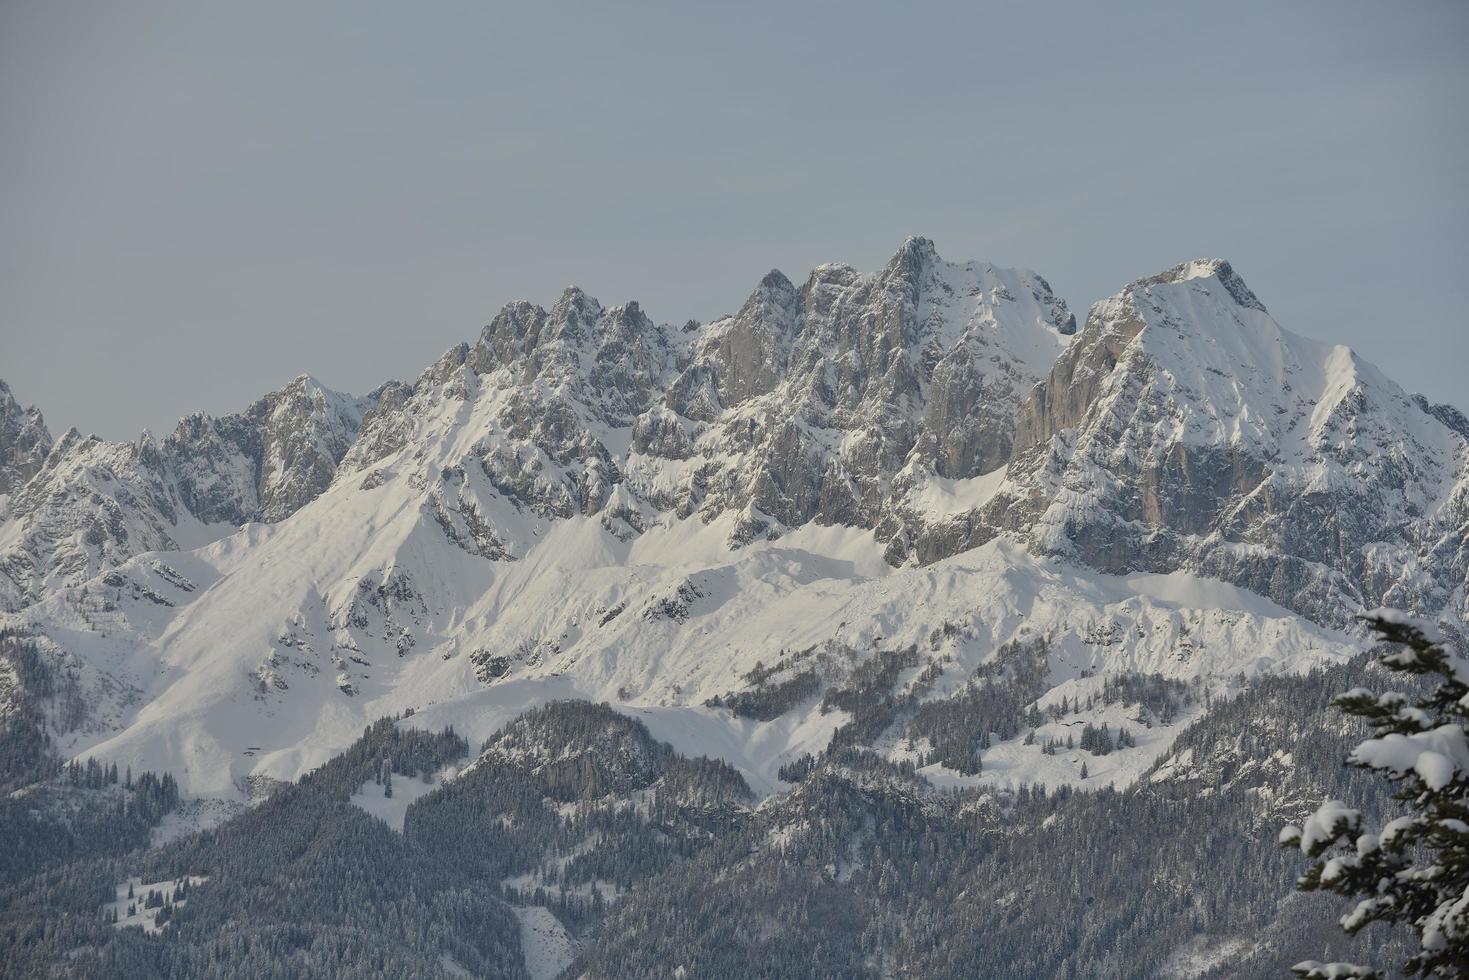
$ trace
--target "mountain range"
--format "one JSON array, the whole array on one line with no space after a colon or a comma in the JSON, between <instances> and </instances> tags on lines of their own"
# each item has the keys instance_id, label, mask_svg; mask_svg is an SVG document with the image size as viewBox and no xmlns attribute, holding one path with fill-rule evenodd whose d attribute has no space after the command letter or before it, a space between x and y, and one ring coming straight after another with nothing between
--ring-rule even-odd
<instances>
[{"instance_id":1,"label":"mountain range","mask_svg":"<svg viewBox=\"0 0 1469 980\"><path fill-rule=\"evenodd\" d=\"M931 241L910 237L879 272L823 264L799 284L772 270L736 312L704 323L658 324L635 302L608 307L573 286L548 307L516 301L410 381L388 381L361 397L335 392L305 374L232 416L187 415L169 436L115 444L71 430L57 438L0 383L0 625L65 685L36 685L14 656L0 685L0 711L30 719L55 756L170 773L186 802L157 843L215 824L330 766L384 716L498 747L494 765L543 769L568 753L512 733L526 711L574 699L608 704L655 743L721 765L719 804L797 813L822 765L902 794L948 791L1028 792L1034 786L1115 792L1209 770L1219 761L1178 753L1179 738L1267 680L1348 664L1368 646L1358 615L1388 605L1428 620L1462 646L1469 619L1469 418L1405 389L1350 351L1282 328L1227 261L1196 259L1131 283L1077 319L1037 273L941 259ZM621 793L662 780L672 757L618 743L618 759L649 758Z\"/></svg>"}]
</instances>

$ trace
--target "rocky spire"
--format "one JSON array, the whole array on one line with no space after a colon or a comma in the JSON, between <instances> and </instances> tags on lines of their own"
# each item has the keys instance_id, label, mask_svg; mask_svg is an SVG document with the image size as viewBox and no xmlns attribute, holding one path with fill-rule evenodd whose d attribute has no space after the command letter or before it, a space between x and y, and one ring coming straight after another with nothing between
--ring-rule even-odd
<instances>
[{"instance_id":1,"label":"rocky spire","mask_svg":"<svg viewBox=\"0 0 1469 980\"><path fill-rule=\"evenodd\" d=\"M22 408L4 381L0 381L0 494L10 493L24 483L39 470L54 442L39 410L34 407Z\"/></svg>"}]
</instances>

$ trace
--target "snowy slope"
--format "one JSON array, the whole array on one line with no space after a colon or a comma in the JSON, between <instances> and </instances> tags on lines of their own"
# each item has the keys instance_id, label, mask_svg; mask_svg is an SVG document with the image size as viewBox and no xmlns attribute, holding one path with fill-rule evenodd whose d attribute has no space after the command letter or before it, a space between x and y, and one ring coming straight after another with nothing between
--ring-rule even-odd
<instances>
[{"instance_id":1,"label":"snowy slope","mask_svg":"<svg viewBox=\"0 0 1469 980\"><path fill-rule=\"evenodd\" d=\"M1032 556L1001 540L925 568L891 569L870 533L815 526L731 552L725 545L728 521L669 520L629 544L586 517L555 524L521 561L488 564L447 545L433 521L395 505L367 507L373 493L340 486L276 529L254 526L202 551L170 557L168 568L196 588L187 594L160 577L148 558L130 563L106 635L90 631L60 596L29 612L83 664L84 681L103 704L109 690L127 693L101 710L116 730L74 732L66 748L175 772L187 793L244 794L250 775L289 780L325 761L376 718L412 707L418 725L452 724L471 739L483 739L525 708L547 699L577 696L623 704L681 751L726 758L760 791L771 791L777 766L800 752L819 751L845 717L809 702L769 723L739 718L702 702L746 687L750 670L812 647L835 655L834 678L878 649L919 648L923 663L943 662L936 698L953 689L1012 638L1051 638L1051 681L1060 687L1095 672L1136 671L1225 680L1238 673L1297 669L1356 651L1353 638L1314 626L1249 593L1187 575L1110 577ZM339 526L365 527L366 536L344 536ZM160 606L144 589L179 605ZM345 539L356 547L321 547Z\"/></svg>"}]
</instances>

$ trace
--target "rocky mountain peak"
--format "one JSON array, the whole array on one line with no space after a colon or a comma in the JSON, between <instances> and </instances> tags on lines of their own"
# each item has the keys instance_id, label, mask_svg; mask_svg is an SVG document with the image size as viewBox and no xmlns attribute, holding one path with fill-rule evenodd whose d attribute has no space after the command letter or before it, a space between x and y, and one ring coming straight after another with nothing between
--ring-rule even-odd
<instances>
[{"instance_id":1,"label":"rocky mountain peak","mask_svg":"<svg viewBox=\"0 0 1469 980\"><path fill-rule=\"evenodd\" d=\"M921 238L916 235L909 235L893 254L880 274L881 279L905 279L916 283L928 268L935 263L944 261L939 256L939 249L927 238Z\"/></svg>"},{"instance_id":2,"label":"rocky mountain peak","mask_svg":"<svg viewBox=\"0 0 1469 980\"><path fill-rule=\"evenodd\" d=\"M8 494L23 484L39 471L52 447L52 439L40 411L34 407L22 408L4 381L0 379L0 495Z\"/></svg>"},{"instance_id":3,"label":"rocky mountain peak","mask_svg":"<svg viewBox=\"0 0 1469 980\"><path fill-rule=\"evenodd\" d=\"M1427 410L1350 349L1304 338L1280 327L1227 262L1203 260L1178 265L1093 306L1086 326L1027 400L1017 425L1016 454L1007 473L1017 490L1001 492L991 506L994 521L1016 521L1015 502L1047 500L1043 510L1028 517L1031 546L1038 552L1068 556L1105 571L1192 569L1237 584L1320 622L1345 625L1359 609L1385 605L1428 612L1454 602L1448 585L1464 562L1462 518L1451 487L1465 480L1466 441L1450 413Z\"/></svg>"},{"instance_id":4,"label":"rocky mountain peak","mask_svg":"<svg viewBox=\"0 0 1469 980\"><path fill-rule=\"evenodd\" d=\"M603 306L577 286L568 286L551 309L549 319L550 337L572 341L584 340L603 313Z\"/></svg>"},{"instance_id":5,"label":"rocky mountain peak","mask_svg":"<svg viewBox=\"0 0 1469 980\"><path fill-rule=\"evenodd\" d=\"M780 293L794 293L796 288L786 275L780 269L773 269L761 279L759 286L760 290L772 291Z\"/></svg>"},{"instance_id":6,"label":"rocky mountain peak","mask_svg":"<svg viewBox=\"0 0 1469 980\"><path fill-rule=\"evenodd\" d=\"M1181 263L1153 276L1136 281L1125 292L1140 289L1145 290L1156 285L1175 284L1202 279L1216 279L1227 294L1240 306L1264 312L1269 312L1236 272L1227 260L1215 258L1202 258Z\"/></svg>"},{"instance_id":7,"label":"rocky mountain peak","mask_svg":"<svg viewBox=\"0 0 1469 980\"><path fill-rule=\"evenodd\" d=\"M751 533L771 534L812 521L872 526L882 513L893 476L912 459L940 476L966 478L1001 467L1009 455L1014 416L1021 399L1064 347L1074 320L1043 279L1031 272L943 262L927 240L912 239L892 267L864 276L845 264L818 267L800 290L777 269L763 277L736 314L683 329L658 326L636 302L608 308L576 288L565 291L548 312L529 302L504 306L472 347L454 353L420 379L411 398L373 417L344 466L354 473L415 444L424 459L412 467L437 482L440 474L482 473L495 495L544 518L616 508L615 522L635 530L651 511L748 514ZM435 518L475 555L514 553L507 539L475 531L495 504L488 491L456 476L433 493ZM420 441L443 439L442 459Z\"/></svg>"},{"instance_id":8,"label":"rocky mountain peak","mask_svg":"<svg viewBox=\"0 0 1469 980\"><path fill-rule=\"evenodd\" d=\"M885 267L882 274L883 278L904 278L915 280L922 275L927 266L940 260L935 244L930 239L909 235L903 242Z\"/></svg>"},{"instance_id":9,"label":"rocky mountain peak","mask_svg":"<svg viewBox=\"0 0 1469 980\"><path fill-rule=\"evenodd\" d=\"M802 288L804 302L810 303L813 294L825 287L845 288L850 286L862 278L862 274L850 264L843 262L832 262L819 265L812 270Z\"/></svg>"},{"instance_id":10,"label":"rocky mountain peak","mask_svg":"<svg viewBox=\"0 0 1469 980\"><path fill-rule=\"evenodd\" d=\"M484 327L475 345L468 355L470 368L477 374L486 374L499 367L508 365L536 346L548 318L547 312L541 307L529 302L519 301L506 304L490 323Z\"/></svg>"},{"instance_id":11,"label":"rocky mountain peak","mask_svg":"<svg viewBox=\"0 0 1469 980\"><path fill-rule=\"evenodd\" d=\"M819 266L800 288L776 269L763 276L736 314L681 329L658 325L636 301L610 307L572 286L547 309L530 302L507 303L471 344L458 344L410 386L390 383L363 400L340 395L305 374L235 416L189 415L154 453L133 453L137 484L123 496L100 474L126 468L103 444L73 450L104 500L123 500L98 533L129 537L107 554L180 546L184 516L208 528L285 519L334 483L371 489L397 479L452 542L477 559L519 557L553 521L592 515L626 542L660 515L732 517L731 545L777 537L811 522L873 530L891 563L930 562L1003 533L1024 538L1036 554L1059 555L1108 571L1193 569L1229 578L1323 620L1339 619L1351 589L1380 596L1407 576L1409 541L1401 531L1442 498L1464 440L1462 416L1414 402L1350 352L1283 331L1227 261L1194 259L1137 281L1092 307L1083 330L1044 278L1032 272L943 260L930 240L913 237L879 270L864 274L843 263ZM1310 486L1345 494L1318 524L1338 529L1330 549L1295 528ZM1365 564L1342 557L1374 534L1392 542ZM149 500L148 533L134 532L128 507ZM1238 560L1261 541L1288 563ZM69 554L70 566L86 572L93 559ZM1400 507L1385 498L1391 486L1409 498ZM52 558L33 553L28 567L43 568Z\"/></svg>"},{"instance_id":12,"label":"rocky mountain peak","mask_svg":"<svg viewBox=\"0 0 1469 980\"><path fill-rule=\"evenodd\" d=\"M339 463L355 439L365 413L376 406L376 395L361 399L335 392L305 373L252 403L244 412L216 418L199 411L184 417L161 443L147 430L130 442L109 442L71 429L57 442L26 482L16 487L5 514L4 539L0 541L0 607L17 607L32 601L53 585L78 583L141 552L200 547L248 521L281 521L315 498L331 483Z\"/></svg>"},{"instance_id":13,"label":"rocky mountain peak","mask_svg":"<svg viewBox=\"0 0 1469 980\"><path fill-rule=\"evenodd\" d=\"M1464 438L1469 443L1469 418L1464 413L1454 406L1446 403L1431 403L1423 394L1413 394L1413 401L1421 410Z\"/></svg>"},{"instance_id":14,"label":"rocky mountain peak","mask_svg":"<svg viewBox=\"0 0 1469 980\"><path fill-rule=\"evenodd\" d=\"M150 428L144 428L134 440L131 445L132 451L135 457L145 460L155 459L159 449L158 441Z\"/></svg>"},{"instance_id":15,"label":"rocky mountain peak","mask_svg":"<svg viewBox=\"0 0 1469 980\"><path fill-rule=\"evenodd\" d=\"M711 372L718 395L719 404L725 407L737 406L750 399L773 391L785 375L792 339L798 328L801 312L800 295L790 280L777 270L771 270L749 296L737 314L711 323L696 342L695 373ZM709 414L707 409L696 414Z\"/></svg>"}]
</instances>

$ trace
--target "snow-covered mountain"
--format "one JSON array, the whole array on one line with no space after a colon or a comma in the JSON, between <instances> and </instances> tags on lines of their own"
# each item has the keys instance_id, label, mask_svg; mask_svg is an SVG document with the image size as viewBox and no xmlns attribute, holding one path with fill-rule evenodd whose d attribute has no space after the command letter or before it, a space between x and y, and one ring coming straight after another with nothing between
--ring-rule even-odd
<instances>
[{"instance_id":1,"label":"snow-covered mountain","mask_svg":"<svg viewBox=\"0 0 1469 980\"><path fill-rule=\"evenodd\" d=\"M364 417L392 389L389 385L362 399L339 395L304 374L280 390L265 395L243 412L216 419L199 412L184 418L161 444L146 432L131 443L113 443L69 429L53 446L38 412L21 415L7 389L0 395L0 443L13 461L5 473L27 477L0 499L0 608L19 608L57 589L77 586L141 553L195 548L228 535L246 521L285 519L327 487Z\"/></svg>"},{"instance_id":2,"label":"snow-covered mountain","mask_svg":"<svg viewBox=\"0 0 1469 980\"><path fill-rule=\"evenodd\" d=\"M1352 353L1284 331L1225 262L1195 261L1137 282L1093 307L1082 330L1039 275L941 259L928 241L912 238L874 275L826 264L798 287L776 271L764 277L739 312L706 324L658 325L635 302L609 308L574 288L549 308L515 302L407 385L391 383L358 400L301 379L230 418L188 417L164 443L110 444L68 433L34 466L40 438L7 401L0 445L20 482L0 506L5 628L27 632L76 678L90 710L51 716L57 747L175 774L186 793L238 798L263 778L293 779L349 745L371 721L412 708L426 728L445 723L482 740L532 705L568 695L610 701L687 754L717 755L735 766L758 794L778 789L780 767L833 741L869 743L942 783L1070 782L1127 783L1146 770L1205 699L1245 677L1344 658L1361 648L1352 614L1388 602L1462 629L1469 572L1469 429L1454 410L1416 400ZM1134 729L1132 743L1097 757L1056 746L1102 723ZM1139 677L1154 685L1153 709L1116 693ZM938 725L924 706L944 702L969 725Z\"/></svg>"},{"instance_id":3,"label":"snow-covered mountain","mask_svg":"<svg viewBox=\"0 0 1469 980\"><path fill-rule=\"evenodd\" d=\"M1311 340L1281 329L1227 263L1215 260L1186 263L1137 283L1093 307L1083 331L1030 396L1017 421L1016 450L1004 483L985 506L964 544L1006 530L1023 532L1031 552L1076 560L1103 571L1186 571L1245 587L1315 621L1344 627L1364 608L1389 605L1461 624L1469 615L1464 584L1469 575L1469 456L1453 410L1415 399L1348 348Z\"/></svg>"}]
</instances>

